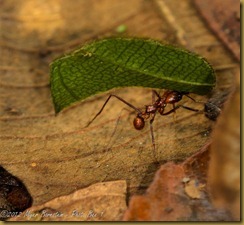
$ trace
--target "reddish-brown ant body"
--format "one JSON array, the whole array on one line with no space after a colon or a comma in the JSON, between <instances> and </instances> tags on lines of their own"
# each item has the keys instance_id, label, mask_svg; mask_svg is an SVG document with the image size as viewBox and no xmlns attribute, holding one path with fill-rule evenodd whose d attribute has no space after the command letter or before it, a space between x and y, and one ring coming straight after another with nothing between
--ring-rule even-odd
<instances>
[{"instance_id":1,"label":"reddish-brown ant body","mask_svg":"<svg viewBox=\"0 0 244 225\"><path fill-rule=\"evenodd\" d=\"M176 111L177 109L182 108L193 111L197 112L200 110L195 109L182 105L177 105L176 107L175 103L181 101L182 97L186 96L192 100L195 101L194 99L189 96L188 97L189 92L182 92L170 90L166 90L162 96L162 98L154 89L152 92L152 103L151 105L147 105L145 106L145 110L143 111L129 103L120 97L116 95L111 94L105 102L101 109L100 110L95 116L87 125L88 127L97 117L97 116L101 114L104 108L110 99L111 97L115 97L125 104L132 108L137 112L137 116L135 118L133 122L134 128L138 130L142 130L144 128L145 124L145 120L149 119L150 117L150 127L152 139L152 144L155 151L155 142L153 130L153 126L152 125L155 118L157 112L159 112L161 116L162 115L168 115ZM167 112L165 112L165 107L166 109L167 104L172 104L173 108ZM156 95L157 99L155 101L155 97Z\"/></svg>"}]
</instances>

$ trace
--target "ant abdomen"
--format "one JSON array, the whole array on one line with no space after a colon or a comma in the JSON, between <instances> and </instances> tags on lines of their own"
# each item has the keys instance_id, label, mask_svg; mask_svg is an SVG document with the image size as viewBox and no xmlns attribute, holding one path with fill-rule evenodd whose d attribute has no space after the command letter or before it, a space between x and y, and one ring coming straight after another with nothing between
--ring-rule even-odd
<instances>
[{"instance_id":1,"label":"ant abdomen","mask_svg":"<svg viewBox=\"0 0 244 225\"><path fill-rule=\"evenodd\" d=\"M144 128L145 124L144 118L138 116L134 119L133 124L136 130L142 130Z\"/></svg>"}]
</instances>

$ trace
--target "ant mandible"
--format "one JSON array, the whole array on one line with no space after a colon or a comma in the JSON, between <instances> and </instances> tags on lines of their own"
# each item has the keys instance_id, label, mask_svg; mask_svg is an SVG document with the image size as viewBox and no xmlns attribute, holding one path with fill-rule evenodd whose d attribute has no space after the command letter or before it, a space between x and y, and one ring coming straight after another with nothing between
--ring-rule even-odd
<instances>
[{"instance_id":1,"label":"ant mandible","mask_svg":"<svg viewBox=\"0 0 244 225\"><path fill-rule=\"evenodd\" d=\"M177 109L182 108L192 111L198 112L199 110L195 109L182 105L177 105L176 107L175 103L179 102L182 98L184 96L186 96L195 102L196 102L193 98L189 96L189 92L182 92L171 90L166 90L162 96L162 98L154 89L152 92L152 104L150 105L145 105L145 110L143 111L138 108L137 108L117 95L112 94L109 96L100 110L95 116L87 125L86 127L88 127L102 112L104 108L112 96L113 97L114 97L133 109L137 112L137 116L135 118L133 122L134 128L137 130L141 130L144 128L145 124L145 120L151 119L150 120L150 128L152 140L152 142L154 150L156 149L155 145L155 141L153 129L153 125L152 125L155 118L157 112L164 116L164 115L168 115L176 111ZM167 112L165 112L165 107L166 109L167 104L172 104L173 108ZM155 97L157 97L156 101Z\"/></svg>"}]
</instances>

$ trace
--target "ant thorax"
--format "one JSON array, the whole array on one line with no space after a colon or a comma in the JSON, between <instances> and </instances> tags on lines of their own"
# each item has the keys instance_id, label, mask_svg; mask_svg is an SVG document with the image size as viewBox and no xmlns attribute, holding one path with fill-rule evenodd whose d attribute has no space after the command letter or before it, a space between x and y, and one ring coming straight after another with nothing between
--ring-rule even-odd
<instances>
[{"instance_id":1,"label":"ant thorax","mask_svg":"<svg viewBox=\"0 0 244 225\"><path fill-rule=\"evenodd\" d=\"M145 108L145 114L148 114L155 113L157 109L157 105L155 104L151 105L146 105Z\"/></svg>"}]
</instances>

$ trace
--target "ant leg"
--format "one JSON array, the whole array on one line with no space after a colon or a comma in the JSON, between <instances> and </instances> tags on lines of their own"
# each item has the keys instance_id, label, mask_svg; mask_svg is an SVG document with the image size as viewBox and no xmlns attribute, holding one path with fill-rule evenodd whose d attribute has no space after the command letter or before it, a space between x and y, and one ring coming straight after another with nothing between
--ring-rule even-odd
<instances>
[{"instance_id":1,"label":"ant leg","mask_svg":"<svg viewBox=\"0 0 244 225\"><path fill-rule=\"evenodd\" d=\"M178 109L180 107L181 107L190 111L199 112L201 110L191 108L183 105L179 105Z\"/></svg>"},{"instance_id":2,"label":"ant leg","mask_svg":"<svg viewBox=\"0 0 244 225\"><path fill-rule=\"evenodd\" d=\"M85 127L87 127L101 114L106 105L110 99L111 97L115 97L122 102L132 108L140 114L143 112L139 111L141 110L137 108L123 99L118 96L111 94L107 99L100 110L95 116Z\"/></svg>"},{"instance_id":3,"label":"ant leg","mask_svg":"<svg viewBox=\"0 0 244 225\"><path fill-rule=\"evenodd\" d=\"M192 111L198 112L201 110L191 108L183 105L178 105L171 110L165 113L160 114L163 115L168 115L176 111L177 109L182 108Z\"/></svg>"},{"instance_id":4,"label":"ant leg","mask_svg":"<svg viewBox=\"0 0 244 225\"><path fill-rule=\"evenodd\" d=\"M156 91L154 90L152 90L152 105L155 101L155 99Z\"/></svg>"},{"instance_id":5,"label":"ant leg","mask_svg":"<svg viewBox=\"0 0 244 225\"><path fill-rule=\"evenodd\" d=\"M158 94L159 93L154 90L152 90L152 104L154 104L156 100L155 101L155 97L156 95L159 99L160 97L160 95Z\"/></svg>"},{"instance_id":6,"label":"ant leg","mask_svg":"<svg viewBox=\"0 0 244 225\"><path fill-rule=\"evenodd\" d=\"M152 141L153 147L154 152L153 152L155 160L156 158L156 154L155 156L156 150L155 139L154 135L153 126L153 122L155 118L156 114L157 113L154 113L152 119L150 121L150 128Z\"/></svg>"}]
</instances>

